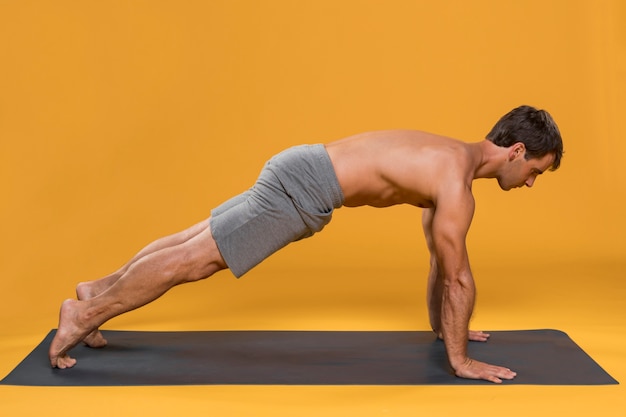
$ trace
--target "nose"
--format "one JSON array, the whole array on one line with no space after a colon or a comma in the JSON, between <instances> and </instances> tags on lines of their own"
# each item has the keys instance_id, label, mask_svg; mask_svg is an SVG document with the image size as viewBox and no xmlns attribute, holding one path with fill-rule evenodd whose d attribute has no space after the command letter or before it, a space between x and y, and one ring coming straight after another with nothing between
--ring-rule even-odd
<instances>
[{"instance_id":1,"label":"nose","mask_svg":"<svg viewBox=\"0 0 626 417\"><path fill-rule=\"evenodd\" d=\"M525 181L525 185L530 188L531 187L532 187L535 181L536 177L537 176L533 176L535 175L531 176Z\"/></svg>"}]
</instances>

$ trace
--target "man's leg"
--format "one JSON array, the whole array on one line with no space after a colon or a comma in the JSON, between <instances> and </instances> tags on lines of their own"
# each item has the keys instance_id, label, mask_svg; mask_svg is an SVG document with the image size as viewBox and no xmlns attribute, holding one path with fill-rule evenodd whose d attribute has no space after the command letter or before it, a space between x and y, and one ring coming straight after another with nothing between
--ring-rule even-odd
<instances>
[{"instance_id":1,"label":"man's leg","mask_svg":"<svg viewBox=\"0 0 626 417\"><path fill-rule=\"evenodd\" d=\"M183 231L157 240L151 243L134 256L129 262L117 271L103 278L92 281L82 282L77 285L76 292L78 300L85 301L97 296L104 292L119 280L132 265L144 257L160 250L167 248L176 246L188 241L204 231L209 227L209 220L207 219ZM106 341L99 331L96 329L84 338L83 342L90 347L98 348L106 346Z\"/></svg>"},{"instance_id":2,"label":"man's leg","mask_svg":"<svg viewBox=\"0 0 626 417\"><path fill-rule=\"evenodd\" d=\"M218 249L208 226L195 236L177 245L162 248L136 259L118 279L103 292L96 296L87 300L66 300L61 307L58 330L50 346L49 353L50 362L53 367L65 368L74 366L76 361L68 356L68 351L105 322L114 317L142 306L156 299L176 285L206 278L227 267Z\"/></svg>"}]
</instances>

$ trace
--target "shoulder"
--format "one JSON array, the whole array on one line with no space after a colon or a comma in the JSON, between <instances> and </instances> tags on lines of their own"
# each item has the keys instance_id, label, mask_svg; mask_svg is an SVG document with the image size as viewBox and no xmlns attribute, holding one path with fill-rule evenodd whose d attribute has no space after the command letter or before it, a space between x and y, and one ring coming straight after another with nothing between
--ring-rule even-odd
<instances>
[{"instance_id":1,"label":"shoulder","mask_svg":"<svg viewBox=\"0 0 626 417\"><path fill-rule=\"evenodd\" d=\"M433 151L433 174L437 176L436 186L434 192L435 203L444 200L459 198L466 199L472 198L472 182L474 178L475 163L474 159L474 155L465 143L454 141Z\"/></svg>"}]
</instances>

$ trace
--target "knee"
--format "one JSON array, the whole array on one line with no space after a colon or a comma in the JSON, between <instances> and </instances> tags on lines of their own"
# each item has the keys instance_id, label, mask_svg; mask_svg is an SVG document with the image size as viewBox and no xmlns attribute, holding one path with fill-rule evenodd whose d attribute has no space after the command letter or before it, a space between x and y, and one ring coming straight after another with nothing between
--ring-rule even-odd
<instances>
[{"instance_id":1,"label":"knee","mask_svg":"<svg viewBox=\"0 0 626 417\"><path fill-rule=\"evenodd\" d=\"M209 232L205 232L190 241L179 246L178 254L175 257L175 275L180 283L191 282L201 280L209 277L220 270L228 268L220 253L215 242Z\"/></svg>"},{"instance_id":2,"label":"knee","mask_svg":"<svg viewBox=\"0 0 626 417\"><path fill-rule=\"evenodd\" d=\"M226 266L220 261L219 257L213 256L209 256L201 252L191 250L180 254L173 262L174 275L175 279L178 283L193 282L208 278L220 270L225 269Z\"/></svg>"},{"instance_id":3,"label":"knee","mask_svg":"<svg viewBox=\"0 0 626 417\"><path fill-rule=\"evenodd\" d=\"M226 266L221 264L218 260L214 259L212 260L206 260L202 262L197 263L195 267L190 269L187 275L187 282L192 282L197 281L208 278L217 272L221 270L226 268Z\"/></svg>"}]
</instances>

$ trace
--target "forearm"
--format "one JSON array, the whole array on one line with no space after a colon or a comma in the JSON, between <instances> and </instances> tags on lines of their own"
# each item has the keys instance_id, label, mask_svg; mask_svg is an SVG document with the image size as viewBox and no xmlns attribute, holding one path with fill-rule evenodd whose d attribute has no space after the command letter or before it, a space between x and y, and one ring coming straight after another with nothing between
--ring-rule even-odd
<instances>
[{"instance_id":1,"label":"forearm","mask_svg":"<svg viewBox=\"0 0 626 417\"><path fill-rule=\"evenodd\" d=\"M435 258L432 259L428 276L427 293L427 302L430 324L432 329L439 338L442 338L441 319L443 284L443 278L439 271L439 269Z\"/></svg>"},{"instance_id":2,"label":"forearm","mask_svg":"<svg viewBox=\"0 0 626 417\"><path fill-rule=\"evenodd\" d=\"M450 363L455 370L469 360L467 355L468 331L469 321L471 317L473 309L475 296L475 288L471 273L468 272L455 278L448 277L444 280L441 301L441 331L443 335L447 353Z\"/></svg>"}]
</instances>

